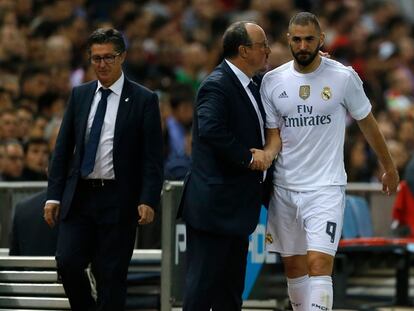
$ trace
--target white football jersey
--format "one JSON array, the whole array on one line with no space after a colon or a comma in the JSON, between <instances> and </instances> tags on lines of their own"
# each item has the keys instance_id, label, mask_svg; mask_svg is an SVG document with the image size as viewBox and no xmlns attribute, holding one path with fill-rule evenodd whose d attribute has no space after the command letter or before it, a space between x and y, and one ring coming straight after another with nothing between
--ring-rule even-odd
<instances>
[{"instance_id":1,"label":"white football jersey","mask_svg":"<svg viewBox=\"0 0 414 311\"><path fill-rule=\"evenodd\" d=\"M315 190L323 186L347 184L343 158L343 150L347 111L355 120L360 120L366 117L371 110L371 105L363 89L362 82L355 71L351 67L347 67L336 61L322 57L321 65L312 73L303 74L296 71L291 61L269 72L264 76L261 86L261 95L266 114L266 128L279 128L281 133L282 147L276 162L276 166L273 183L281 187L297 191L306 191Z\"/></svg>"}]
</instances>

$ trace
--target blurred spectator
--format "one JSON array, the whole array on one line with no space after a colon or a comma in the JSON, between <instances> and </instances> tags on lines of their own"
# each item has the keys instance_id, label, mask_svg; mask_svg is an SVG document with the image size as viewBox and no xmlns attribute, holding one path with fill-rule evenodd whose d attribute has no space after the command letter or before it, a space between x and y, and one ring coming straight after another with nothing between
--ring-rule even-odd
<instances>
[{"instance_id":1,"label":"blurred spectator","mask_svg":"<svg viewBox=\"0 0 414 311\"><path fill-rule=\"evenodd\" d=\"M41 96L47 92L50 83L49 78L49 73L47 70L40 67L31 66L26 68L23 72L21 76L21 93L22 97L27 97L31 99L37 100Z\"/></svg>"},{"instance_id":2,"label":"blurred spectator","mask_svg":"<svg viewBox=\"0 0 414 311\"><path fill-rule=\"evenodd\" d=\"M19 97L20 95L19 76L18 72L21 66L19 62L9 62L5 63L0 61L1 66L0 67L0 85L3 90L8 94L6 101L10 100L10 107L12 103L12 100Z\"/></svg>"},{"instance_id":3,"label":"blurred spectator","mask_svg":"<svg viewBox=\"0 0 414 311\"><path fill-rule=\"evenodd\" d=\"M203 80L207 73L205 70L207 63L207 53L206 49L202 44L198 43L191 43L182 47L181 52L181 66L178 67L176 71L176 81L180 83L187 84L192 87L195 92L198 88L202 80Z\"/></svg>"},{"instance_id":4,"label":"blurred spectator","mask_svg":"<svg viewBox=\"0 0 414 311\"><path fill-rule=\"evenodd\" d=\"M62 118L63 116L64 111L65 107L65 102L64 97L62 97L59 93L55 92L47 92L40 97L38 101L38 112L41 116L46 117L49 119L56 118Z\"/></svg>"},{"instance_id":5,"label":"blurred spectator","mask_svg":"<svg viewBox=\"0 0 414 311\"><path fill-rule=\"evenodd\" d=\"M398 133L398 140L402 143L403 143L406 149L410 155L414 155L414 120L410 119L405 119L399 122L402 122L399 124Z\"/></svg>"},{"instance_id":6,"label":"blurred spectator","mask_svg":"<svg viewBox=\"0 0 414 311\"><path fill-rule=\"evenodd\" d=\"M291 60L291 55L287 45L282 44L278 42L275 42L270 46L271 52L268 59L268 64L269 70L271 70Z\"/></svg>"},{"instance_id":7,"label":"blurred spectator","mask_svg":"<svg viewBox=\"0 0 414 311\"><path fill-rule=\"evenodd\" d=\"M352 11L343 4L337 7L330 15L328 20L330 27L329 26L330 32L327 34L328 42L326 42L326 48L330 53L336 57L340 56L344 56L349 57L350 49L350 39L353 23L354 23ZM340 57L339 61L344 61L343 57Z\"/></svg>"},{"instance_id":8,"label":"blurred spectator","mask_svg":"<svg viewBox=\"0 0 414 311\"><path fill-rule=\"evenodd\" d=\"M402 180L393 206L392 215L393 221L391 225L391 228L394 235L400 237L402 236L405 237L407 236L414 237L414 156L412 156L407 166Z\"/></svg>"},{"instance_id":9,"label":"blurred spectator","mask_svg":"<svg viewBox=\"0 0 414 311\"><path fill-rule=\"evenodd\" d=\"M41 32L33 30L27 37L27 41L26 45L29 52L30 51L31 52L27 54L27 62L33 64L40 64L44 62L47 56L46 52L45 51L45 38Z\"/></svg>"},{"instance_id":10,"label":"blurred spectator","mask_svg":"<svg viewBox=\"0 0 414 311\"><path fill-rule=\"evenodd\" d=\"M11 61L13 62L18 61L20 62L25 60L28 52L26 45L26 41L23 33L17 26L14 22L10 23L5 22L0 28L0 60L5 61Z\"/></svg>"},{"instance_id":11,"label":"blurred spectator","mask_svg":"<svg viewBox=\"0 0 414 311\"><path fill-rule=\"evenodd\" d=\"M55 119L51 121L48 126L45 130L45 136L48 141L48 143L49 151L52 152L55 148L56 141L60 128L61 123L61 119Z\"/></svg>"},{"instance_id":12,"label":"blurred spectator","mask_svg":"<svg viewBox=\"0 0 414 311\"><path fill-rule=\"evenodd\" d=\"M13 106L11 95L8 91L0 87L0 111L12 108Z\"/></svg>"},{"instance_id":13,"label":"blurred spectator","mask_svg":"<svg viewBox=\"0 0 414 311\"><path fill-rule=\"evenodd\" d=\"M21 179L29 181L36 181L47 180L46 171L47 166L49 158L49 147L48 143L45 139L41 138L32 138L24 144L25 164Z\"/></svg>"},{"instance_id":14,"label":"blurred spectator","mask_svg":"<svg viewBox=\"0 0 414 311\"><path fill-rule=\"evenodd\" d=\"M48 66L55 66L70 65L72 58L72 44L69 38L65 36L61 35L52 35L46 40L45 51L45 64Z\"/></svg>"},{"instance_id":15,"label":"blurred spectator","mask_svg":"<svg viewBox=\"0 0 414 311\"><path fill-rule=\"evenodd\" d=\"M150 73L151 66L148 62L148 57L146 54L145 49L143 45L143 41L140 39L133 39L130 44L127 56L123 66L125 71L125 74L133 80L139 83L145 83Z\"/></svg>"},{"instance_id":16,"label":"blurred spectator","mask_svg":"<svg viewBox=\"0 0 414 311\"><path fill-rule=\"evenodd\" d=\"M406 37L401 37L397 42L397 50L396 56L398 57L397 61L408 68L412 71L413 70L414 58L414 39L410 36L404 36Z\"/></svg>"},{"instance_id":17,"label":"blurred spectator","mask_svg":"<svg viewBox=\"0 0 414 311\"><path fill-rule=\"evenodd\" d=\"M5 145L4 143L0 141L0 181L3 181L3 176L4 170L6 163L5 156L6 158L5 151Z\"/></svg>"},{"instance_id":18,"label":"blurred spectator","mask_svg":"<svg viewBox=\"0 0 414 311\"><path fill-rule=\"evenodd\" d=\"M22 181L22 175L24 167L24 152L22 144L17 140L9 140L5 142L5 153L4 164L5 164L3 172L3 181Z\"/></svg>"},{"instance_id":19,"label":"blurred spectator","mask_svg":"<svg viewBox=\"0 0 414 311\"><path fill-rule=\"evenodd\" d=\"M2 111L0 111L0 140L7 141L5 140L16 139L18 138L18 121L16 113L16 109L10 108Z\"/></svg>"},{"instance_id":20,"label":"blurred spectator","mask_svg":"<svg viewBox=\"0 0 414 311\"><path fill-rule=\"evenodd\" d=\"M209 42L213 37L211 32L212 28L211 26L214 19L217 15L220 6L218 0L192 0L190 6L188 6L184 13L182 21L183 32L186 37L189 41L194 40L205 44Z\"/></svg>"},{"instance_id":21,"label":"blurred spectator","mask_svg":"<svg viewBox=\"0 0 414 311\"><path fill-rule=\"evenodd\" d=\"M363 15L362 20L366 28L372 33L379 33L385 30L386 26L392 18L396 15L397 9L395 3L390 0L374 0L369 3L368 7L369 13Z\"/></svg>"},{"instance_id":22,"label":"blurred spectator","mask_svg":"<svg viewBox=\"0 0 414 311\"><path fill-rule=\"evenodd\" d=\"M397 129L395 125L390 117L388 112L386 111L380 111L377 115L377 119L379 127L380 130L384 137L386 141L391 140L397 139Z\"/></svg>"},{"instance_id":23,"label":"blurred spectator","mask_svg":"<svg viewBox=\"0 0 414 311\"><path fill-rule=\"evenodd\" d=\"M399 42L398 41L402 38L411 36L410 35L412 30L411 27L410 23L404 18L400 15L396 15L390 19L387 26L386 26L388 37L389 40L393 43Z\"/></svg>"},{"instance_id":24,"label":"blurred spectator","mask_svg":"<svg viewBox=\"0 0 414 311\"><path fill-rule=\"evenodd\" d=\"M399 173L399 176L404 176L405 169L409 159L409 155L403 143L399 141L395 140L390 140L392 141L387 141L387 144L391 155L394 161L396 167Z\"/></svg>"},{"instance_id":25,"label":"blurred spectator","mask_svg":"<svg viewBox=\"0 0 414 311\"><path fill-rule=\"evenodd\" d=\"M171 180L182 180L190 167L191 162L190 158L191 150L191 135L190 131L192 123L194 97L191 86L180 84L181 85L174 86L171 95L170 103L171 107L171 115L167 117L166 121L167 143L167 158L165 162L165 178Z\"/></svg>"},{"instance_id":26,"label":"blurred spectator","mask_svg":"<svg viewBox=\"0 0 414 311\"><path fill-rule=\"evenodd\" d=\"M18 133L17 136L21 142L25 143L29 138L30 132L33 125L34 119L34 114L31 108L27 106L21 105L23 106L19 106L16 110L17 122L18 125L17 130Z\"/></svg>"},{"instance_id":27,"label":"blurred spectator","mask_svg":"<svg viewBox=\"0 0 414 311\"><path fill-rule=\"evenodd\" d=\"M406 116L410 110L414 111L414 77L412 73L406 68L402 67L398 67L389 73L389 87L385 93L385 98L387 107L394 117L393 116L394 120L399 120L399 118Z\"/></svg>"},{"instance_id":28,"label":"blurred spectator","mask_svg":"<svg viewBox=\"0 0 414 311\"><path fill-rule=\"evenodd\" d=\"M41 114L35 117L34 123L30 133L30 137L41 138L43 138L45 135L45 130L47 126L49 121L47 117L45 115L41 115Z\"/></svg>"},{"instance_id":29,"label":"blurred spectator","mask_svg":"<svg viewBox=\"0 0 414 311\"><path fill-rule=\"evenodd\" d=\"M9 255L14 256L54 256L56 251L58 227L50 228L43 219L43 209L46 198L46 190L34 195L18 203L15 208L12 225L10 239L10 246Z\"/></svg>"},{"instance_id":30,"label":"blurred spectator","mask_svg":"<svg viewBox=\"0 0 414 311\"><path fill-rule=\"evenodd\" d=\"M346 139L344 162L347 175L347 182L371 182L372 171L368 160L367 147L365 141L358 137L358 138Z\"/></svg>"},{"instance_id":31,"label":"blurred spectator","mask_svg":"<svg viewBox=\"0 0 414 311\"><path fill-rule=\"evenodd\" d=\"M69 65L65 65L61 64L63 65L55 66L50 68L50 84L48 88L48 92L44 93L46 94L50 92L59 94L59 97L64 99L69 98L70 93L71 89L71 78L72 74L71 69Z\"/></svg>"}]
</instances>

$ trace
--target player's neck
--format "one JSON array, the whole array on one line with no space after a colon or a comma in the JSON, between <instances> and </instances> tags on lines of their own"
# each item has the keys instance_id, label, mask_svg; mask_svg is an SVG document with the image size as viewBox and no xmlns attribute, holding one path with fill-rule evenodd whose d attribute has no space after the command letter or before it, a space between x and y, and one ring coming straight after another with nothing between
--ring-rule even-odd
<instances>
[{"instance_id":1,"label":"player's neck","mask_svg":"<svg viewBox=\"0 0 414 311\"><path fill-rule=\"evenodd\" d=\"M294 64L294 66L295 70L301 73L305 74L310 73L314 71L318 68L320 64L322 59L321 58L318 54L313 61L308 65L304 66L299 64L295 59Z\"/></svg>"}]
</instances>

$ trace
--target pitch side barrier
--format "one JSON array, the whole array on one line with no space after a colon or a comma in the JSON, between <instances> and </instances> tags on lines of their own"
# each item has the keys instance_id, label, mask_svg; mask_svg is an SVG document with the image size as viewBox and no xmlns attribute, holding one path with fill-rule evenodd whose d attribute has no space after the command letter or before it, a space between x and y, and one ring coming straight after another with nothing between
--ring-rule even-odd
<instances>
[{"instance_id":1,"label":"pitch side barrier","mask_svg":"<svg viewBox=\"0 0 414 311\"><path fill-rule=\"evenodd\" d=\"M21 200L29 196L46 188L48 184L45 182L0 182L0 248L9 248L9 234L11 227L14 206Z\"/></svg>"},{"instance_id":2,"label":"pitch side barrier","mask_svg":"<svg viewBox=\"0 0 414 311\"><path fill-rule=\"evenodd\" d=\"M0 182L0 248L4 248L8 247L9 241L9 235L14 206L21 200L33 194L46 188L47 182ZM365 195L373 208L372 213L373 226L375 236L388 236L391 220L391 209L394 197L388 197L381 194L381 185L376 183L350 183L347 187L347 192ZM179 193L181 195L182 182L168 182L167 180L166 185L172 191L164 192L167 196L164 201L171 201L175 212L178 200L177 195L169 192ZM172 202L169 196L173 196L176 200ZM167 208L171 210L172 207Z\"/></svg>"},{"instance_id":3,"label":"pitch side barrier","mask_svg":"<svg viewBox=\"0 0 414 311\"><path fill-rule=\"evenodd\" d=\"M182 294L186 247L185 224L175 218L182 191L183 182L173 182L165 181L162 198L162 272L161 293L162 311L169 311L176 306L180 306ZM268 254L265 250L265 231L266 209L262 208L259 224L250 239L245 291L243 296L246 300L244 305L264 309L276 309L278 305L276 301L286 298L286 288L279 257L273 254ZM0 182L0 247L8 247L9 234L14 205L20 200L45 188L47 182ZM370 203L373 224L374 236L389 236L389 231L391 220L391 210L394 197L388 197L382 194L380 184L364 183L350 183L347 187L347 193L361 195L367 198Z\"/></svg>"}]
</instances>

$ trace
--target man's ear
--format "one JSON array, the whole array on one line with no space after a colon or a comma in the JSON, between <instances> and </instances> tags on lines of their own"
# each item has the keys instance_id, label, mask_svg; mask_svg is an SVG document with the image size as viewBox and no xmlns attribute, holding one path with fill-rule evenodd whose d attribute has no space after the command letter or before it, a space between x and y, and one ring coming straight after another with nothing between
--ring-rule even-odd
<instances>
[{"instance_id":1,"label":"man's ear","mask_svg":"<svg viewBox=\"0 0 414 311\"><path fill-rule=\"evenodd\" d=\"M238 49L240 57L242 58L246 58L247 56L247 50L246 46L240 45Z\"/></svg>"},{"instance_id":2,"label":"man's ear","mask_svg":"<svg viewBox=\"0 0 414 311\"><path fill-rule=\"evenodd\" d=\"M119 55L121 61L121 65L125 60L127 52L125 51L123 52Z\"/></svg>"},{"instance_id":3,"label":"man's ear","mask_svg":"<svg viewBox=\"0 0 414 311\"><path fill-rule=\"evenodd\" d=\"M323 47L325 42L325 38L326 36L324 32L321 32L320 39L320 47Z\"/></svg>"}]
</instances>

